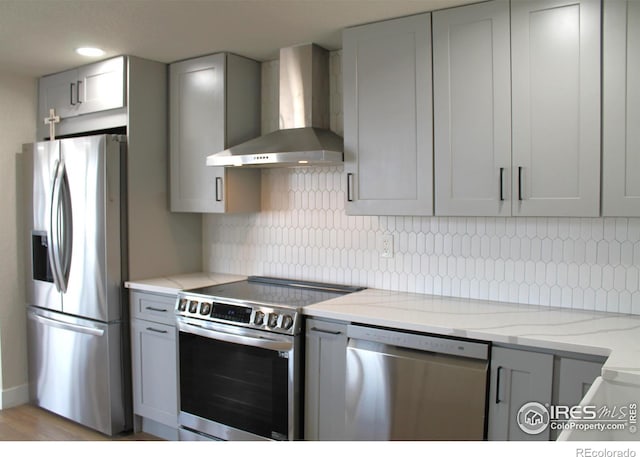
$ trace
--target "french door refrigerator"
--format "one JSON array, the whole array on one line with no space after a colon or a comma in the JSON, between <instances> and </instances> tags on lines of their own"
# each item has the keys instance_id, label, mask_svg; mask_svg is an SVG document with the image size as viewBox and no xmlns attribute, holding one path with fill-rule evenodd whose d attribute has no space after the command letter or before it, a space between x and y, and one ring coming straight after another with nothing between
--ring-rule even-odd
<instances>
[{"instance_id":1,"label":"french door refrigerator","mask_svg":"<svg viewBox=\"0 0 640 457\"><path fill-rule=\"evenodd\" d=\"M131 425L130 370L126 300L122 286L127 274L126 205L126 136L99 135L36 143L23 147L33 183L27 185L32 195L32 207L30 224L30 254L31 276L28 280L27 295L29 370L31 398L38 406L109 435L129 429Z\"/></svg>"}]
</instances>

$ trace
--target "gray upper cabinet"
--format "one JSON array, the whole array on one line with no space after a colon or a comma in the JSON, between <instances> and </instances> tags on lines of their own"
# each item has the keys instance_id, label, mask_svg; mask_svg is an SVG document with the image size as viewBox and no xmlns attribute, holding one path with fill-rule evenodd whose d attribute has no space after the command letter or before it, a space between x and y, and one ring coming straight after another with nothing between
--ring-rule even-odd
<instances>
[{"instance_id":1,"label":"gray upper cabinet","mask_svg":"<svg viewBox=\"0 0 640 457\"><path fill-rule=\"evenodd\" d=\"M209 213L258 211L260 207L260 170L255 169L239 170L206 166L206 157L236 144L260 135L260 82L261 72L259 63L236 55L222 53L170 64L170 157L171 211Z\"/></svg>"},{"instance_id":2,"label":"gray upper cabinet","mask_svg":"<svg viewBox=\"0 0 640 457\"><path fill-rule=\"evenodd\" d=\"M39 124L43 124L44 118L48 117L50 109L54 109L62 119L124 107L126 102L126 66L125 57L121 56L41 78L39 82Z\"/></svg>"},{"instance_id":3,"label":"gray upper cabinet","mask_svg":"<svg viewBox=\"0 0 640 457\"><path fill-rule=\"evenodd\" d=\"M640 1L606 0L604 4L603 21L603 182L602 199L604 216L640 216L640 137L640 51Z\"/></svg>"},{"instance_id":4,"label":"gray upper cabinet","mask_svg":"<svg viewBox=\"0 0 640 457\"><path fill-rule=\"evenodd\" d=\"M512 154L514 175L512 181L513 215L530 216L600 216L600 41L601 19L599 0L530 0L511 2L512 116Z\"/></svg>"},{"instance_id":5,"label":"gray upper cabinet","mask_svg":"<svg viewBox=\"0 0 640 457\"><path fill-rule=\"evenodd\" d=\"M511 214L511 91L509 31L509 0L496 0L468 6L433 12L433 73L435 192L435 215L506 216Z\"/></svg>"},{"instance_id":6,"label":"gray upper cabinet","mask_svg":"<svg viewBox=\"0 0 640 457\"><path fill-rule=\"evenodd\" d=\"M596 0L527 0L517 1L495 0L489 2L435 12L433 19L434 79L435 211L438 215L483 216L599 216L600 207L600 2Z\"/></svg>"},{"instance_id":7,"label":"gray upper cabinet","mask_svg":"<svg viewBox=\"0 0 640 457\"><path fill-rule=\"evenodd\" d=\"M432 86L431 61L431 14L423 14L346 29L343 34L344 124L345 169L347 182L347 194L346 213L352 215L433 215Z\"/></svg>"}]
</instances>

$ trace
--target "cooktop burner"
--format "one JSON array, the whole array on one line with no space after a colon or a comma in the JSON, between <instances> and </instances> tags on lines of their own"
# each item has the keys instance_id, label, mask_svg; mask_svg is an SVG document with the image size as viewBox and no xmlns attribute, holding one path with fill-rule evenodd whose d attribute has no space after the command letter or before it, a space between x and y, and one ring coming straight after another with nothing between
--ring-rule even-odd
<instances>
[{"instance_id":1,"label":"cooktop burner","mask_svg":"<svg viewBox=\"0 0 640 457\"><path fill-rule=\"evenodd\" d=\"M263 304L285 307L299 308L361 290L362 288L321 283L297 281L276 278L256 276L251 276L247 280L188 290L190 293Z\"/></svg>"},{"instance_id":2,"label":"cooktop burner","mask_svg":"<svg viewBox=\"0 0 640 457\"><path fill-rule=\"evenodd\" d=\"M295 334L300 331L301 318L300 311L302 307L328 300L362 290L364 288L259 276L251 276L247 280L182 291L178 295L175 312L180 316L254 328L261 330L283 333Z\"/></svg>"}]
</instances>

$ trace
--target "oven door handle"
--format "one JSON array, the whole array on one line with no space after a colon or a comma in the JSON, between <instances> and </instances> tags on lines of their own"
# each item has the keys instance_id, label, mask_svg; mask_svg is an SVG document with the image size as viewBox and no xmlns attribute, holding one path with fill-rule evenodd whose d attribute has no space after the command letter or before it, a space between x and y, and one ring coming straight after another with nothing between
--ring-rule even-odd
<instances>
[{"instance_id":1,"label":"oven door handle","mask_svg":"<svg viewBox=\"0 0 640 457\"><path fill-rule=\"evenodd\" d=\"M179 331L193 334L221 341L249 346L276 351L290 351L293 346L293 342L274 340L262 337L254 337L234 334L221 331L208 329L196 324L182 322L178 321L178 327Z\"/></svg>"}]
</instances>

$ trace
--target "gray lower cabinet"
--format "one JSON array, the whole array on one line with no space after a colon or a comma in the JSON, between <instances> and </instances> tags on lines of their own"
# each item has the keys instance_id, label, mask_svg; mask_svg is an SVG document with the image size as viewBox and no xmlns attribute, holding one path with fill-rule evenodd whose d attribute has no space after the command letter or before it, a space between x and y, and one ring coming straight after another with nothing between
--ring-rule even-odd
<instances>
[{"instance_id":1,"label":"gray lower cabinet","mask_svg":"<svg viewBox=\"0 0 640 457\"><path fill-rule=\"evenodd\" d=\"M174 320L173 310L175 303L175 296L132 291L130 295L131 299L131 333L133 396L134 413L137 417L138 429L169 439L177 439L178 415L178 375L177 332Z\"/></svg>"},{"instance_id":2,"label":"gray lower cabinet","mask_svg":"<svg viewBox=\"0 0 640 457\"><path fill-rule=\"evenodd\" d=\"M215 213L260 211L260 169L233 169L206 166L206 157L236 144L260 135L260 64L255 61L231 54L222 53L170 64L169 70L170 118L170 158L171 210L177 212Z\"/></svg>"},{"instance_id":3,"label":"gray lower cabinet","mask_svg":"<svg viewBox=\"0 0 640 457\"><path fill-rule=\"evenodd\" d=\"M518 414L522 406L530 402L536 402L546 407L552 405L572 407L578 405L595 379L601 372L602 365L605 359L601 357L566 353L537 352L529 350L494 346L492 349L490 373L488 439L513 441L522 440L547 440L557 438L558 433L549 426L540 433L530 434L524 432L518 424ZM551 420L563 418L550 416Z\"/></svg>"},{"instance_id":4,"label":"gray lower cabinet","mask_svg":"<svg viewBox=\"0 0 640 457\"><path fill-rule=\"evenodd\" d=\"M584 397L596 378L601 375L602 367L604 360L584 360L567 357L557 357L554 369L554 389L553 404L570 408L579 404ZM551 430L551 439L556 439L561 432L557 430Z\"/></svg>"},{"instance_id":5,"label":"gray lower cabinet","mask_svg":"<svg viewBox=\"0 0 640 457\"><path fill-rule=\"evenodd\" d=\"M597 361L576 359L567 357L560 357L557 361L554 388L555 393L554 398L554 404L568 406L573 406L578 405L587 392L596 378L601 375L603 360Z\"/></svg>"},{"instance_id":6,"label":"gray lower cabinet","mask_svg":"<svg viewBox=\"0 0 640 457\"><path fill-rule=\"evenodd\" d=\"M491 365L490 372L488 440L549 440L549 429L539 434L530 435L522 431L518 425L517 420L518 411L525 404L529 402L537 402L543 404L550 404L552 399L554 355L494 346L491 352Z\"/></svg>"},{"instance_id":7,"label":"gray lower cabinet","mask_svg":"<svg viewBox=\"0 0 640 457\"><path fill-rule=\"evenodd\" d=\"M343 54L344 154L347 191L346 213L352 215L433 215L432 81L431 62L431 14L427 13L345 29L343 36Z\"/></svg>"},{"instance_id":8,"label":"gray lower cabinet","mask_svg":"<svg viewBox=\"0 0 640 457\"><path fill-rule=\"evenodd\" d=\"M306 324L305 392L305 415L304 436L305 440L344 440L345 416L345 393L347 330L347 324L316 319L307 319Z\"/></svg>"}]
</instances>

